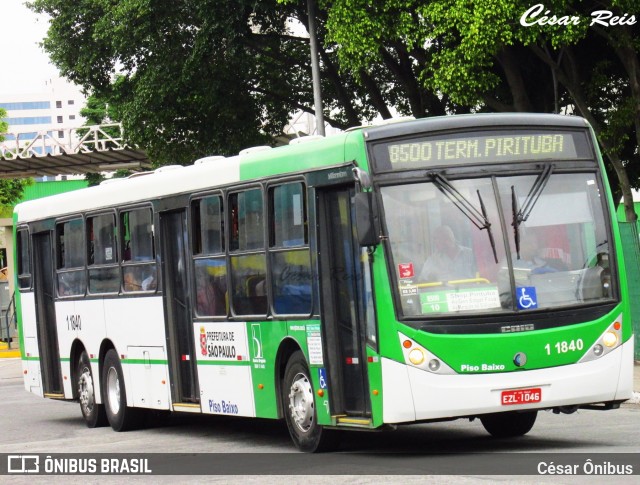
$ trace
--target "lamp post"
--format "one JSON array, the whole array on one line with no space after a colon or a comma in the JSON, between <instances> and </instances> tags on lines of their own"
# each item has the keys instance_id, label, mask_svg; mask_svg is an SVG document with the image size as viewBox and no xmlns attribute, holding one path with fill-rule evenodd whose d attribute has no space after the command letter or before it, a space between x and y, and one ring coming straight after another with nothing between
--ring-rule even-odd
<instances>
[{"instance_id":1,"label":"lamp post","mask_svg":"<svg viewBox=\"0 0 640 485\"><path fill-rule=\"evenodd\" d=\"M315 20L315 0L307 0L308 10L309 30L311 54L312 78L317 133L325 137L324 119L322 107L322 98L320 80L320 74L318 52L317 38Z\"/></svg>"}]
</instances>

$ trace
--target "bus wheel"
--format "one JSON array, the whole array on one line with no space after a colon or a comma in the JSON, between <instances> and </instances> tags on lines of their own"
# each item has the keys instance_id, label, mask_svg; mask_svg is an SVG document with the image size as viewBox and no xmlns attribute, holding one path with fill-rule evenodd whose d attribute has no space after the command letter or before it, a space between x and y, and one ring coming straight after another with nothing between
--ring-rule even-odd
<instances>
[{"instance_id":1,"label":"bus wheel","mask_svg":"<svg viewBox=\"0 0 640 485\"><path fill-rule=\"evenodd\" d=\"M77 380L76 385L81 411L86 423L89 428L101 427L107 424L107 422L104 405L96 403L96 391L95 382L92 375L90 361L87 353L83 351L79 360L76 375Z\"/></svg>"},{"instance_id":2,"label":"bus wheel","mask_svg":"<svg viewBox=\"0 0 640 485\"><path fill-rule=\"evenodd\" d=\"M125 386L122 369L118 355L115 350L111 349L106 353L103 366L102 381L106 415L109 423L114 431L126 431L133 428L136 423L136 409L127 407L127 403Z\"/></svg>"},{"instance_id":3,"label":"bus wheel","mask_svg":"<svg viewBox=\"0 0 640 485\"><path fill-rule=\"evenodd\" d=\"M310 379L310 375L306 361L302 352L298 351L292 355L287 364L282 387L282 399L287 427L296 447L302 451L309 452L325 451L333 447L335 443L335 433L328 431L318 424L312 383Z\"/></svg>"},{"instance_id":4,"label":"bus wheel","mask_svg":"<svg viewBox=\"0 0 640 485\"><path fill-rule=\"evenodd\" d=\"M526 412L509 412L490 414L479 417L484 427L493 437L500 438L510 438L524 435L531 430L536 420L537 415L537 411L530 411Z\"/></svg>"}]
</instances>

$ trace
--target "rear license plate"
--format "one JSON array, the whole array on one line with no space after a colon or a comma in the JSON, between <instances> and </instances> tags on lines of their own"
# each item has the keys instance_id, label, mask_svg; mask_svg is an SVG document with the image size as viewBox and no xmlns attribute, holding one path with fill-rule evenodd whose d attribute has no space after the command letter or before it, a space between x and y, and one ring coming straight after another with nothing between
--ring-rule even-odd
<instances>
[{"instance_id":1,"label":"rear license plate","mask_svg":"<svg viewBox=\"0 0 640 485\"><path fill-rule=\"evenodd\" d=\"M522 389L502 391L501 396L501 405L507 405L528 404L541 402L541 388L533 388L529 389Z\"/></svg>"}]
</instances>

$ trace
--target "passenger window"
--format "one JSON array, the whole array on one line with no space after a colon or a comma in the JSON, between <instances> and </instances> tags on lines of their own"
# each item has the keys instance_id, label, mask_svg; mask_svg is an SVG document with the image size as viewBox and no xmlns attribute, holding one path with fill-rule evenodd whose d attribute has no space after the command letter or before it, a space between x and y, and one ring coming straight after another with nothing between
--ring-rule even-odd
<instances>
[{"instance_id":1,"label":"passenger window","mask_svg":"<svg viewBox=\"0 0 640 485\"><path fill-rule=\"evenodd\" d=\"M192 218L194 254L217 254L224 251L224 229L221 196L211 196L202 199L196 200L192 203Z\"/></svg>"},{"instance_id":2,"label":"passenger window","mask_svg":"<svg viewBox=\"0 0 640 485\"><path fill-rule=\"evenodd\" d=\"M310 315L312 310L312 278L310 258L310 251L308 245L308 226L305 201L307 196L303 183L291 183L275 187L270 190L270 257L272 272L272 282L273 310L275 314L285 315L294 314Z\"/></svg>"},{"instance_id":3,"label":"passenger window","mask_svg":"<svg viewBox=\"0 0 640 485\"><path fill-rule=\"evenodd\" d=\"M291 247L305 245L308 241L304 186L301 182L283 185L276 187L271 190L271 199L273 214L271 221L272 229L271 246L280 247Z\"/></svg>"},{"instance_id":4,"label":"passenger window","mask_svg":"<svg viewBox=\"0 0 640 485\"><path fill-rule=\"evenodd\" d=\"M230 195L230 201L231 219L232 223L231 228L231 250L247 250L260 249L264 247L264 239L262 191L258 188Z\"/></svg>"},{"instance_id":5,"label":"passenger window","mask_svg":"<svg viewBox=\"0 0 640 485\"><path fill-rule=\"evenodd\" d=\"M231 276L232 292L232 308L235 315L242 315L265 316L267 312L266 269L266 257L264 247L264 222L262 196L262 190L258 188L230 194L228 207L230 224Z\"/></svg>"},{"instance_id":6,"label":"passenger window","mask_svg":"<svg viewBox=\"0 0 640 485\"><path fill-rule=\"evenodd\" d=\"M29 233L27 229L21 229L17 231L17 268L19 287L22 289L29 289L31 286L31 260L30 256Z\"/></svg>"},{"instance_id":7,"label":"passenger window","mask_svg":"<svg viewBox=\"0 0 640 485\"><path fill-rule=\"evenodd\" d=\"M117 254L115 216L114 214L106 214L87 218L88 261L89 269L89 293L115 293L119 291L120 287L120 275Z\"/></svg>"},{"instance_id":8,"label":"passenger window","mask_svg":"<svg viewBox=\"0 0 640 485\"><path fill-rule=\"evenodd\" d=\"M151 208L145 208L121 212L122 254L123 266L122 271L124 292L156 291L157 287L157 271L155 257L153 214Z\"/></svg>"},{"instance_id":9,"label":"passenger window","mask_svg":"<svg viewBox=\"0 0 640 485\"><path fill-rule=\"evenodd\" d=\"M85 261L85 255L83 231L84 226L82 218L80 218L56 224L56 247L57 273L58 295L62 297L67 296L82 295L85 291L85 273L84 269Z\"/></svg>"},{"instance_id":10,"label":"passenger window","mask_svg":"<svg viewBox=\"0 0 640 485\"><path fill-rule=\"evenodd\" d=\"M192 235L194 259L196 303L195 307L196 315L201 317L214 316L226 316L228 308L228 296L226 278L227 272L224 251L224 227L222 197L215 195L192 201Z\"/></svg>"}]
</instances>

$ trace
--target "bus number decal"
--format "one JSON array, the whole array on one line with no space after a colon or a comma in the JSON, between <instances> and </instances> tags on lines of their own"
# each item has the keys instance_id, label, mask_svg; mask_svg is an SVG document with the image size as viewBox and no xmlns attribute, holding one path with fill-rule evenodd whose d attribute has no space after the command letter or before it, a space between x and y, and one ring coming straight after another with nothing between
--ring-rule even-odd
<instances>
[{"instance_id":1,"label":"bus number decal","mask_svg":"<svg viewBox=\"0 0 640 485\"><path fill-rule=\"evenodd\" d=\"M550 344L546 344L545 348L547 355L551 355L554 348L556 354L562 354L575 351L580 351L584 349L584 344L582 339L575 340L556 342L553 346Z\"/></svg>"},{"instance_id":2,"label":"bus number decal","mask_svg":"<svg viewBox=\"0 0 640 485\"><path fill-rule=\"evenodd\" d=\"M81 319L80 315L76 314L74 315L67 315L66 318L67 328L70 332L71 331L81 330Z\"/></svg>"}]
</instances>

